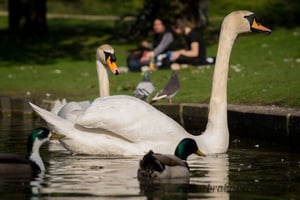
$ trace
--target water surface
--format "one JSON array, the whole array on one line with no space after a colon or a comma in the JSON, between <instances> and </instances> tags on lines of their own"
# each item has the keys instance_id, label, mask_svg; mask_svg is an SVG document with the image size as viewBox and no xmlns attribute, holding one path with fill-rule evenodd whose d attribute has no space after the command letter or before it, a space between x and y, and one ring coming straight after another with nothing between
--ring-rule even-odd
<instances>
[{"instance_id":1,"label":"water surface","mask_svg":"<svg viewBox=\"0 0 300 200\"><path fill-rule=\"evenodd\" d=\"M281 150L285 149L275 145L268 146L255 141L250 142L242 139L237 142L231 142L228 153L208 156L204 158L192 156L189 160L191 175L189 182L178 181L156 184L140 183L137 179L137 172L140 156L124 157L113 157L82 155L71 155L56 142L43 146L41 152L47 171L34 178L27 178L0 177L0 199L31 199L40 198L50 199L54 198L61 199L225 199L297 199L300 194L300 155ZM40 120L34 118L30 115L17 115L9 116L3 115L0 119L0 152L11 152L26 155L26 137L32 129L43 124Z\"/></svg>"}]
</instances>

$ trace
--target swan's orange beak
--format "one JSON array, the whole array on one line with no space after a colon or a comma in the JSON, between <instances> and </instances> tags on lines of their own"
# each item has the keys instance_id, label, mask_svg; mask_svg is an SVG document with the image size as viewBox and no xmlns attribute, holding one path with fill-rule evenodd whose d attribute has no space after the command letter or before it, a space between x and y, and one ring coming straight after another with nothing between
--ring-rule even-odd
<instances>
[{"instance_id":1,"label":"swan's orange beak","mask_svg":"<svg viewBox=\"0 0 300 200\"><path fill-rule=\"evenodd\" d=\"M120 74L119 73L118 67L116 63L113 61L111 61L111 57L109 55L106 60L106 62L109 68L112 72L113 73L116 75Z\"/></svg>"},{"instance_id":2,"label":"swan's orange beak","mask_svg":"<svg viewBox=\"0 0 300 200\"><path fill-rule=\"evenodd\" d=\"M271 33L271 29L268 28L264 26L257 22L256 21L254 18L252 25L251 24L251 29L256 30L254 31L265 32L269 34Z\"/></svg>"}]
</instances>

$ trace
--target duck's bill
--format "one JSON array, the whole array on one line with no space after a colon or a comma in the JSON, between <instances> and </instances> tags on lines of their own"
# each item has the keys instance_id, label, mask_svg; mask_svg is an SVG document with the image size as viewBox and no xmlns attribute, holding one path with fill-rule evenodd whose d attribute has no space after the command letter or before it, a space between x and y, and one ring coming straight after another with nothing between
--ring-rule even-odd
<instances>
[{"instance_id":1,"label":"duck's bill","mask_svg":"<svg viewBox=\"0 0 300 200\"><path fill-rule=\"evenodd\" d=\"M271 29L268 28L259 23L254 19L252 25L251 24L251 29L258 32L264 32L269 34L271 33Z\"/></svg>"},{"instance_id":2,"label":"duck's bill","mask_svg":"<svg viewBox=\"0 0 300 200\"><path fill-rule=\"evenodd\" d=\"M199 150L197 150L196 153L199 157L200 156L206 157L206 154L203 153Z\"/></svg>"},{"instance_id":3,"label":"duck's bill","mask_svg":"<svg viewBox=\"0 0 300 200\"><path fill-rule=\"evenodd\" d=\"M52 131L52 134L50 138L50 140L57 140L62 139L66 136L58 133L53 133Z\"/></svg>"},{"instance_id":4,"label":"duck's bill","mask_svg":"<svg viewBox=\"0 0 300 200\"><path fill-rule=\"evenodd\" d=\"M109 55L106 60L106 62L108 66L112 73L115 73L113 74L118 75L119 73L118 67L116 63L113 61L111 61L111 57Z\"/></svg>"}]
</instances>

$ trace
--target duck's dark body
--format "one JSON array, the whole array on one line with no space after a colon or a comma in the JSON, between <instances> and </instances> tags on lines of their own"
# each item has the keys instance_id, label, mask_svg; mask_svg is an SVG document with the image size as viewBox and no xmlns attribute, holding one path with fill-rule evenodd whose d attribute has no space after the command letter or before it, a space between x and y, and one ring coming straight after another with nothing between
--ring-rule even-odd
<instances>
[{"instance_id":1,"label":"duck's dark body","mask_svg":"<svg viewBox=\"0 0 300 200\"><path fill-rule=\"evenodd\" d=\"M175 178L180 178L180 176L186 177L189 172L188 166L186 162L173 155L164 155L156 153L152 152L154 151L149 151L143 158L140 162L140 167L138 171L138 178L141 179L147 179L152 180L156 179Z\"/></svg>"},{"instance_id":2,"label":"duck's dark body","mask_svg":"<svg viewBox=\"0 0 300 200\"><path fill-rule=\"evenodd\" d=\"M0 153L0 176L26 177L31 177L45 170L45 168L42 159L40 158L39 151L41 145L50 139L51 135L50 131L47 128L40 127L33 130L29 136L27 142L27 156L23 157L12 153Z\"/></svg>"},{"instance_id":3,"label":"duck's dark body","mask_svg":"<svg viewBox=\"0 0 300 200\"><path fill-rule=\"evenodd\" d=\"M174 155L155 153L151 150L144 156L142 160L140 160L140 165L138 171L138 179L141 180L150 180L150 181L182 178L189 179L189 167L186 161L188 156L194 153L198 155L205 156L198 149L196 142L192 139L186 138L180 141L176 149Z\"/></svg>"},{"instance_id":4,"label":"duck's dark body","mask_svg":"<svg viewBox=\"0 0 300 200\"><path fill-rule=\"evenodd\" d=\"M38 166L33 162L25 158L18 155L13 154L9 153L0 153L0 175L3 176L31 176L39 172L40 172L40 170Z\"/></svg>"}]
</instances>

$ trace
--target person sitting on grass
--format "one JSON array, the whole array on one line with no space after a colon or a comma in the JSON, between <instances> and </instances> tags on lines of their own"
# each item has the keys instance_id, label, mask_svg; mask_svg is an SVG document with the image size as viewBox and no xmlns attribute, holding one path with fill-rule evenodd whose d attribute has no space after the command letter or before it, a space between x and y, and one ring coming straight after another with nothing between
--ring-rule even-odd
<instances>
[{"instance_id":1,"label":"person sitting on grass","mask_svg":"<svg viewBox=\"0 0 300 200\"><path fill-rule=\"evenodd\" d=\"M215 58L207 58L206 55L206 43L204 39L202 37L201 32L194 27L186 20L181 19L177 19L174 28L173 28L175 33L179 35L183 35L185 39L186 44L184 49L177 50L170 53L170 60L175 63L182 64L188 64L196 66L212 64L216 63L215 62Z\"/></svg>"},{"instance_id":2,"label":"person sitting on grass","mask_svg":"<svg viewBox=\"0 0 300 200\"><path fill-rule=\"evenodd\" d=\"M141 46L145 49L143 50L137 50L133 52L128 56L127 60L127 64L129 71L140 71L141 67L145 65L149 65L151 59L156 59L157 55L164 54L168 51L174 49L174 46L175 40L173 32L169 29L168 29L166 25L162 19L156 18L153 23L154 37L154 38L152 43L148 41L145 40L141 42Z\"/></svg>"}]
</instances>

